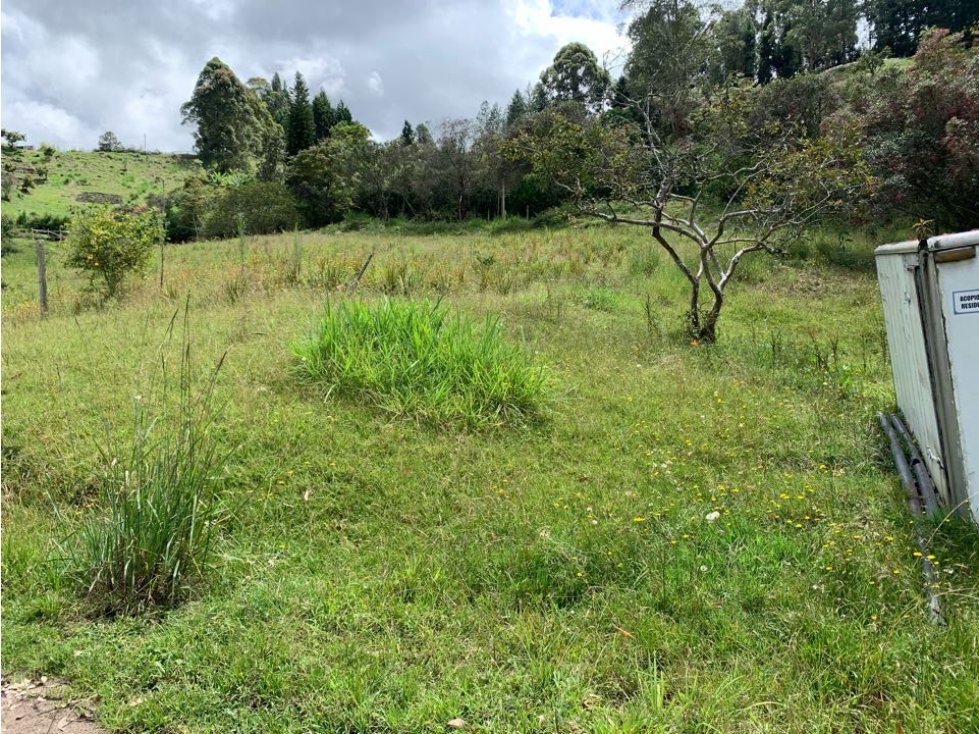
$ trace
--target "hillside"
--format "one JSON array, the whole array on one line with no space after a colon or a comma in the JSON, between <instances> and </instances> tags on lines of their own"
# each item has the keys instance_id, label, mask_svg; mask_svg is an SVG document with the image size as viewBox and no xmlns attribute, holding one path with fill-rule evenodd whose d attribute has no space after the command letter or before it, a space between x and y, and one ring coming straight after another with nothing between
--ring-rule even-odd
<instances>
[{"instance_id":1,"label":"hillside","mask_svg":"<svg viewBox=\"0 0 979 734\"><path fill-rule=\"evenodd\" d=\"M599 226L523 232L414 236L403 232L303 233L168 247L163 288L155 269L106 309L93 308L84 278L65 268L58 243L50 247L50 314L38 317L33 253L26 245L4 259L3 657L6 674L68 679L75 696L98 696L97 720L112 731L387 731L557 732L976 732L979 668L979 566L973 530L953 518L928 531L947 627L929 625L906 503L872 420L893 402L877 285L870 275L821 262L748 258L732 293L720 343L693 348L680 319L686 288L681 274L634 228ZM91 618L98 597L78 586L63 550L76 548L77 529L107 513L102 446L125 462L137 406L155 418L176 394L181 333L186 335L201 383L225 354L215 386L213 437L218 442L221 519L211 562L186 604L155 617ZM450 316L492 325L546 370L543 417L534 422L481 429L431 420L433 409L400 416L390 388L368 395L300 376L294 347L323 319L326 306L436 303ZM854 233L853 251L865 253L895 233ZM375 254L352 300L344 293L370 252ZM833 232L812 233L804 244L816 253Z\"/></svg>"},{"instance_id":2,"label":"hillside","mask_svg":"<svg viewBox=\"0 0 979 734\"><path fill-rule=\"evenodd\" d=\"M188 175L200 168L196 160L166 153L60 151L55 153L49 166L47 180L40 183L26 195L18 191L13 194L10 202L3 201L0 210L5 216L15 218L21 214L67 216L87 204L77 198L85 194L106 194L119 197L119 204L145 204L148 196L177 188ZM42 158L40 150L23 151L24 163L31 166L39 165Z\"/></svg>"}]
</instances>

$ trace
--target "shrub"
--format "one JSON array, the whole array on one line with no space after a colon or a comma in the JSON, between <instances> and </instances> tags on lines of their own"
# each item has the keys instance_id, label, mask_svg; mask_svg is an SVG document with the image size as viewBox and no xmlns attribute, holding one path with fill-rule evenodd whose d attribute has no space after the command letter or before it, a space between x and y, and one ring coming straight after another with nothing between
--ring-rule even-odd
<instances>
[{"instance_id":1,"label":"shrub","mask_svg":"<svg viewBox=\"0 0 979 734\"><path fill-rule=\"evenodd\" d=\"M223 238L237 236L242 225L247 234L270 234L293 229L299 225L301 220L296 200L284 185L276 182L248 182L223 189L218 195L212 198L204 222L204 233L206 237Z\"/></svg>"},{"instance_id":2,"label":"shrub","mask_svg":"<svg viewBox=\"0 0 979 734\"><path fill-rule=\"evenodd\" d=\"M100 614L125 614L172 606L180 602L204 572L212 546L212 539L220 517L216 495L216 473L221 460L212 431L211 397L220 362L201 392L192 389L188 348L185 344L179 378L179 397L175 415L170 415L164 398L160 415L150 418L150 411L138 401L131 443L114 451L103 451L105 469L101 484L104 513L83 524L77 534L78 542L69 546L70 576Z\"/></svg>"},{"instance_id":3,"label":"shrub","mask_svg":"<svg viewBox=\"0 0 979 734\"><path fill-rule=\"evenodd\" d=\"M137 212L101 207L76 217L69 226L68 247L66 262L68 266L88 273L92 287L97 289L96 282L101 280L103 295L108 298L115 297L126 274L143 272L154 245L162 242L164 234L161 218L156 211Z\"/></svg>"},{"instance_id":4,"label":"shrub","mask_svg":"<svg viewBox=\"0 0 979 734\"><path fill-rule=\"evenodd\" d=\"M427 302L385 301L377 306L350 302L328 309L316 335L294 347L302 374L343 395L363 397L376 406L398 415L412 415L440 422L461 422L471 426L526 422L540 415L546 379L541 368L520 348L504 341L498 319L488 318L479 330L472 322Z\"/></svg>"}]
</instances>

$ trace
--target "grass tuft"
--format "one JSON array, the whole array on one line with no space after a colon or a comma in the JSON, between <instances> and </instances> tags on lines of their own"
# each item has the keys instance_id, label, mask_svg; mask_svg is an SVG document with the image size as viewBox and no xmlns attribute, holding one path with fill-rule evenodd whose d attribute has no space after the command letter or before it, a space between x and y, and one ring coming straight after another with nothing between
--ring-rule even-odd
<instances>
[{"instance_id":1,"label":"grass tuft","mask_svg":"<svg viewBox=\"0 0 979 734\"><path fill-rule=\"evenodd\" d=\"M436 303L386 300L376 306L352 301L328 309L315 336L295 346L303 376L328 384L336 393L365 398L372 404L397 415L410 415L442 423L460 422L473 427L530 422L541 415L546 379L542 369L519 347L505 342L498 319L489 316L480 328L460 315L452 316Z\"/></svg>"},{"instance_id":2,"label":"grass tuft","mask_svg":"<svg viewBox=\"0 0 979 734\"><path fill-rule=\"evenodd\" d=\"M137 613L174 606L184 599L195 581L202 577L211 551L213 536L221 516L216 495L216 473L222 459L211 431L214 417L211 398L220 362L200 392L193 388L188 344L182 348L175 415L168 408L166 361L161 382L161 407L158 415L138 396L135 403L133 434L127 445L111 451L103 450L102 503L97 515L82 524L67 547L71 575L97 614L109 616Z\"/></svg>"}]
</instances>

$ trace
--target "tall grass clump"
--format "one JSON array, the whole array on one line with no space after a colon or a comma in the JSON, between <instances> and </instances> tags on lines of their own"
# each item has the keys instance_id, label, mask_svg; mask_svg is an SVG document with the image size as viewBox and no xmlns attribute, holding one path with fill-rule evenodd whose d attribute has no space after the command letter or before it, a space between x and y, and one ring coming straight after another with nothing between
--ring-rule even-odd
<instances>
[{"instance_id":1,"label":"tall grass clump","mask_svg":"<svg viewBox=\"0 0 979 734\"><path fill-rule=\"evenodd\" d=\"M482 325L449 313L437 303L386 300L376 305L350 301L328 309L315 335L295 346L302 374L340 394L363 398L372 404L397 415L409 415L442 423L460 422L474 427L528 422L540 416L546 381L543 371L523 349L504 340L498 319L488 317Z\"/></svg>"},{"instance_id":2,"label":"tall grass clump","mask_svg":"<svg viewBox=\"0 0 979 734\"><path fill-rule=\"evenodd\" d=\"M102 448L103 470L98 515L84 522L67 544L73 578L98 614L113 615L143 612L178 605L204 573L212 548L215 531L221 517L217 495L217 474L224 460L212 431L216 412L212 406L213 390L222 359L201 388L194 388L189 347L184 337L175 397L169 395L167 367L163 359L157 407L137 397L131 438L109 450Z\"/></svg>"}]
</instances>

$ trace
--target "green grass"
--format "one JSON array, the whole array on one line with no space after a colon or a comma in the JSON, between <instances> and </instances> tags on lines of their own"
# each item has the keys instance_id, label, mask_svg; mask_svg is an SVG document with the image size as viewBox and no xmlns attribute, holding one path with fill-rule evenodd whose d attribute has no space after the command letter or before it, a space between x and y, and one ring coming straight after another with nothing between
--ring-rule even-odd
<instances>
[{"instance_id":1,"label":"green grass","mask_svg":"<svg viewBox=\"0 0 979 734\"><path fill-rule=\"evenodd\" d=\"M101 512L86 518L76 534L64 542L69 574L96 616L158 611L182 602L205 573L221 516L217 488L223 457L219 454L213 435L214 410L210 399L220 363L199 393L194 393L190 350L186 345L179 350L180 360L176 395L168 394L166 369L169 356L164 350L159 395L135 396L133 431L125 445L104 448L99 479Z\"/></svg>"},{"instance_id":2,"label":"green grass","mask_svg":"<svg viewBox=\"0 0 979 734\"><path fill-rule=\"evenodd\" d=\"M93 311L52 247L50 317L37 316L32 252L27 246L3 260L3 671L65 677L78 695L98 695L100 723L115 731L442 731L459 716L471 731L971 733L979 718L979 555L974 528L951 520L928 529L947 627L930 626L905 502L872 416L893 403L877 286L872 275L823 262L756 260L730 292L717 346L691 348L682 330L683 282L665 260L649 271L631 266L649 238L635 229L598 227L497 235L305 234L298 249L291 236L167 247L164 289L152 275L132 283L120 305ZM187 602L160 617L93 622L57 563L57 542L83 522L106 515L100 492L98 443L130 436L132 397L146 393L166 323L189 294L191 344L204 373L228 351L213 394L225 408L214 435L221 452L238 449L221 467L223 494L235 508L214 540L211 573ZM508 343L522 343L548 371L553 398L547 422L490 431L395 417L366 400L338 396L297 377L290 347L323 317L323 301L341 302L343 289L371 251L377 253L357 292L364 305L383 305L389 271L402 274L403 298L435 300L478 323L496 317Z\"/></svg>"},{"instance_id":3,"label":"green grass","mask_svg":"<svg viewBox=\"0 0 979 734\"><path fill-rule=\"evenodd\" d=\"M74 151L58 151L48 166L47 182L37 184L28 194L14 193L11 201L0 204L0 208L5 216L15 218L22 213L33 215L69 216L88 205L78 201L79 194L100 193L119 196L124 205L144 205L149 195L156 195L179 188L185 178L200 167L196 162L168 154L152 153L105 153ZM39 165L43 157L39 151L24 151L25 164Z\"/></svg>"},{"instance_id":4,"label":"green grass","mask_svg":"<svg viewBox=\"0 0 979 734\"><path fill-rule=\"evenodd\" d=\"M543 372L519 347L505 342L498 321L488 317L479 330L472 322L425 300L417 303L386 300L376 306L355 302L329 307L314 337L295 345L301 374L339 394L363 399L392 414L417 416L439 422L460 422L473 427L526 422L540 415L545 384Z\"/></svg>"}]
</instances>

